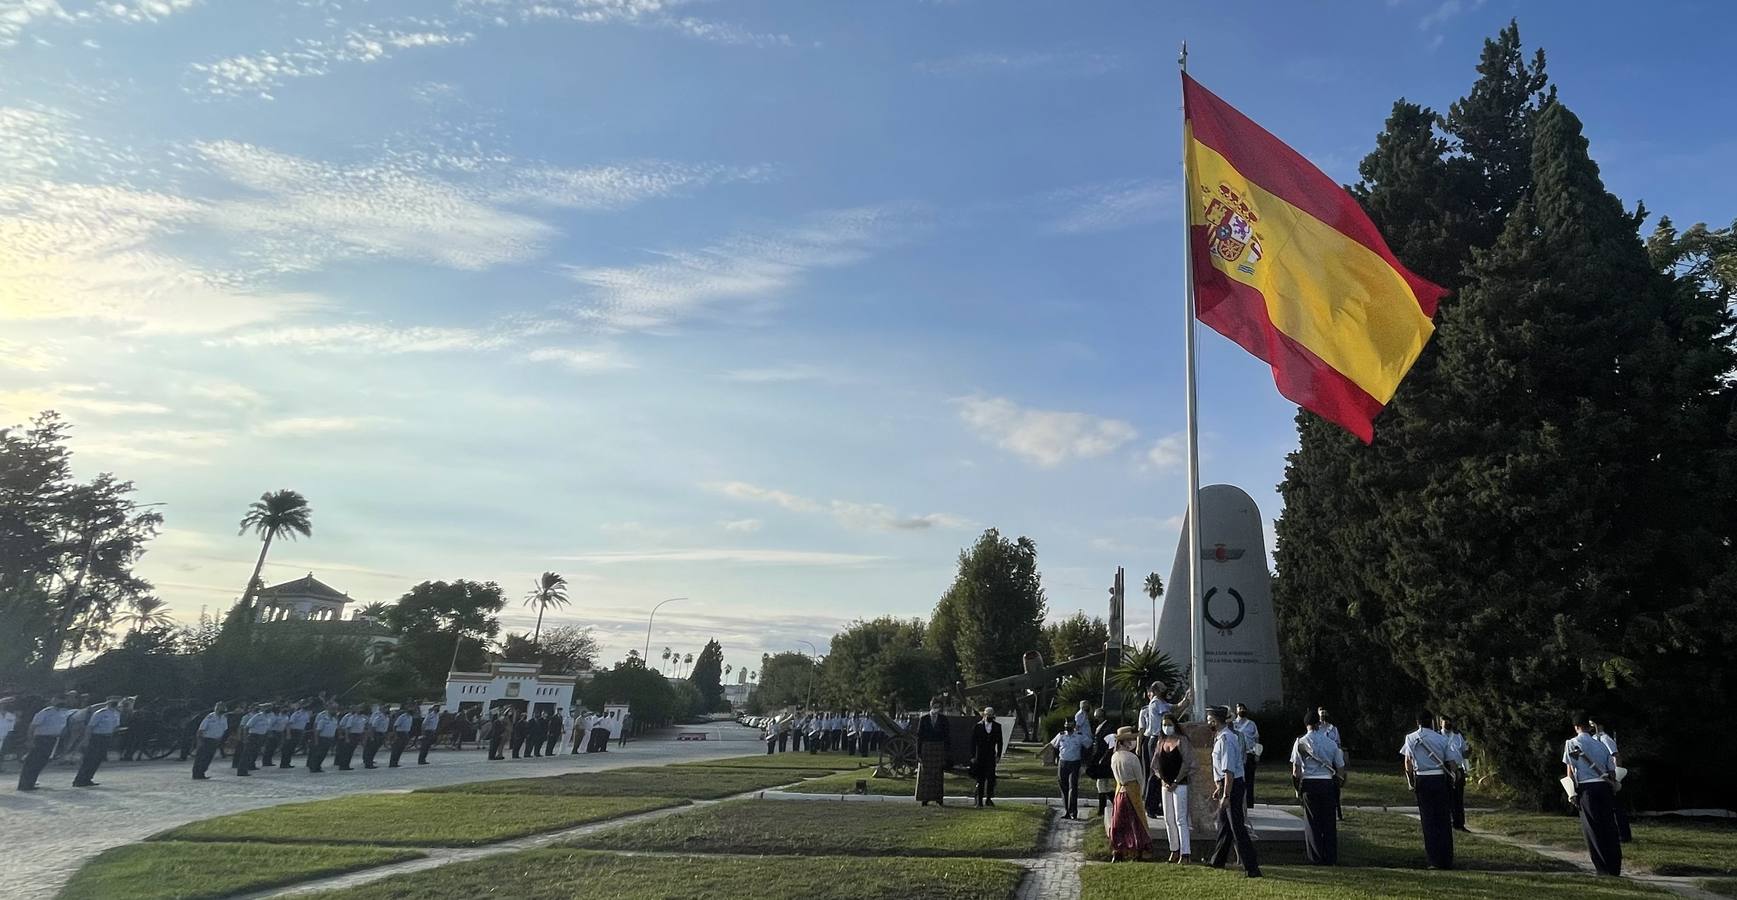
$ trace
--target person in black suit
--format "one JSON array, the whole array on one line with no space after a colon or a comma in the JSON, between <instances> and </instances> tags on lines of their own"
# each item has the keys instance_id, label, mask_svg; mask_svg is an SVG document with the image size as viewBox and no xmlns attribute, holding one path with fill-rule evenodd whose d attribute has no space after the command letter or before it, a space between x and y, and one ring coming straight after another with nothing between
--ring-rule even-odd
<instances>
[{"instance_id":1,"label":"person in black suit","mask_svg":"<svg viewBox=\"0 0 1737 900\"><path fill-rule=\"evenodd\" d=\"M546 736L547 722L546 714L538 714L530 719L527 726L527 736L526 755L530 757L537 757L542 755L542 747Z\"/></svg>"},{"instance_id":2,"label":"person in black suit","mask_svg":"<svg viewBox=\"0 0 1737 900\"><path fill-rule=\"evenodd\" d=\"M982 712L982 720L972 727L971 756L971 774L976 782L974 798L976 807L994 806L993 799L997 777L996 768L1004 747L1001 725L994 718L994 710L990 707L985 707Z\"/></svg>"},{"instance_id":3,"label":"person in black suit","mask_svg":"<svg viewBox=\"0 0 1737 900\"><path fill-rule=\"evenodd\" d=\"M509 710L509 727L511 755L513 759L520 759L522 749L528 733L528 725L525 718Z\"/></svg>"}]
</instances>

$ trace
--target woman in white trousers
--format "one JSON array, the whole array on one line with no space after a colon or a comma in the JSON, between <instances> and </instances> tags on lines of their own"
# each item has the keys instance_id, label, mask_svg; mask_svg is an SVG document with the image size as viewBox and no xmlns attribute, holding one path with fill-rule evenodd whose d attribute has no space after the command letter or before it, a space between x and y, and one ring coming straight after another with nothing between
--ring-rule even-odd
<instances>
[{"instance_id":1,"label":"woman in white trousers","mask_svg":"<svg viewBox=\"0 0 1737 900\"><path fill-rule=\"evenodd\" d=\"M1188 791L1190 778L1194 768L1193 747L1182 733L1174 717L1167 715L1161 718L1161 733L1153 752L1153 774L1159 785L1168 845L1171 851L1168 863L1186 863L1191 855Z\"/></svg>"}]
</instances>

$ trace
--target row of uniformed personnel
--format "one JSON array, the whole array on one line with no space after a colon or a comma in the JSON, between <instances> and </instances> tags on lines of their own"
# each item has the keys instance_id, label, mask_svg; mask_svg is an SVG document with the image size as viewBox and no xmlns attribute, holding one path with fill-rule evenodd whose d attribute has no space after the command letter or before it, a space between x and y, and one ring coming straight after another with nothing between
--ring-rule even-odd
<instances>
[{"instance_id":1,"label":"row of uniformed personnel","mask_svg":"<svg viewBox=\"0 0 1737 900\"><path fill-rule=\"evenodd\" d=\"M321 705L310 702L296 705L258 704L241 716L238 724L237 745L232 761L236 776L246 776L260 768L267 768L292 769L294 753L306 743L308 772L323 773L326 760L331 757L340 771L351 770L356 749L361 748L364 768L377 768L376 758L381 746L389 747L389 767L399 767L402 753L414 737L419 737L418 764L425 764L439 727L441 707L432 704L425 711L408 702L393 710L380 706L359 705L346 709L331 701ZM232 731L227 704L220 702L198 723L192 777L204 781L214 755Z\"/></svg>"}]
</instances>

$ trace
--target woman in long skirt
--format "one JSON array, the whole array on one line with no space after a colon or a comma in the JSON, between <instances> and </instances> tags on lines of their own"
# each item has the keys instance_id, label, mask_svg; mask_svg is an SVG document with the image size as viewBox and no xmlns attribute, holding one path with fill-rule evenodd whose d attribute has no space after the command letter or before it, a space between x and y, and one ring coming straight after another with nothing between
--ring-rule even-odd
<instances>
[{"instance_id":1,"label":"woman in long skirt","mask_svg":"<svg viewBox=\"0 0 1737 900\"><path fill-rule=\"evenodd\" d=\"M1128 859L1142 859L1153 843L1147 825L1142 792L1145 771L1134 749L1138 741L1138 730L1132 727L1123 727L1116 732L1117 749L1111 760L1112 775L1117 782L1117 790L1109 815L1109 834L1113 862Z\"/></svg>"},{"instance_id":2,"label":"woman in long skirt","mask_svg":"<svg viewBox=\"0 0 1737 900\"><path fill-rule=\"evenodd\" d=\"M915 798L924 806L931 802L941 805L944 801L944 778L947 759L948 731L947 720L942 714L939 702L933 702L929 712L918 721L916 739L919 762Z\"/></svg>"}]
</instances>

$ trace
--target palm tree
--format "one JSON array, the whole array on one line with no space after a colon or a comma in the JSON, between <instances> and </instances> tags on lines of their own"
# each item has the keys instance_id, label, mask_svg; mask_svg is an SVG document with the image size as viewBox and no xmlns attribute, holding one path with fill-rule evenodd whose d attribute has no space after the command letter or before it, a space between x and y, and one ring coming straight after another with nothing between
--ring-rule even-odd
<instances>
[{"instance_id":1,"label":"palm tree","mask_svg":"<svg viewBox=\"0 0 1737 900\"><path fill-rule=\"evenodd\" d=\"M386 602L375 601L361 607L355 611L352 618L361 619L371 619L377 621L383 621L390 607Z\"/></svg>"},{"instance_id":2,"label":"palm tree","mask_svg":"<svg viewBox=\"0 0 1737 900\"><path fill-rule=\"evenodd\" d=\"M1163 594L1164 590L1162 581L1158 573L1153 572L1147 576L1144 586L1145 591L1152 600L1152 642L1156 642L1157 619L1156 604L1157 599Z\"/></svg>"},{"instance_id":3,"label":"palm tree","mask_svg":"<svg viewBox=\"0 0 1737 900\"><path fill-rule=\"evenodd\" d=\"M1156 681L1173 686L1181 681L1183 673L1169 655L1158 650L1150 643L1137 648L1124 649L1121 664L1110 672L1110 683L1122 694L1124 709L1128 708L1129 702L1143 696L1147 686Z\"/></svg>"},{"instance_id":4,"label":"palm tree","mask_svg":"<svg viewBox=\"0 0 1737 900\"><path fill-rule=\"evenodd\" d=\"M135 630L144 630L167 625L173 623L174 619L167 611L165 602L157 597L146 595L135 598L132 602L132 610L116 617L116 624L124 626L129 625Z\"/></svg>"},{"instance_id":5,"label":"palm tree","mask_svg":"<svg viewBox=\"0 0 1737 900\"><path fill-rule=\"evenodd\" d=\"M689 667L689 671L691 675L691 666L694 661L694 656L690 653L683 658L683 664Z\"/></svg>"},{"instance_id":6,"label":"palm tree","mask_svg":"<svg viewBox=\"0 0 1737 900\"><path fill-rule=\"evenodd\" d=\"M723 669L723 673L726 678L732 673L734 668L733 665L726 664Z\"/></svg>"},{"instance_id":7,"label":"palm tree","mask_svg":"<svg viewBox=\"0 0 1737 900\"><path fill-rule=\"evenodd\" d=\"M299 535L308 537L311 533L311 510L305 498L296 491L284 489L265 493L251 505L241 521L239 534L245 534L251 529L262 538L262 548L242 599L244 605L250 609L265 560L274 539L282 535L293 540Z\"/></svg>"},{"instance_id":8,"label":"palm tree","mask_svg":"<svg viewBox=\"0 0 1737 900\"><path fill-rule=\"evenodd\" d=\"M526 596L526 605L537 605L538 613L532 641L533 646L539 642L541 621L548 606L566 606L569 601L566 593L567 583L564 577L552 572L544 572L534 583L534 587Z\"/></svg>"}]
</instances>

